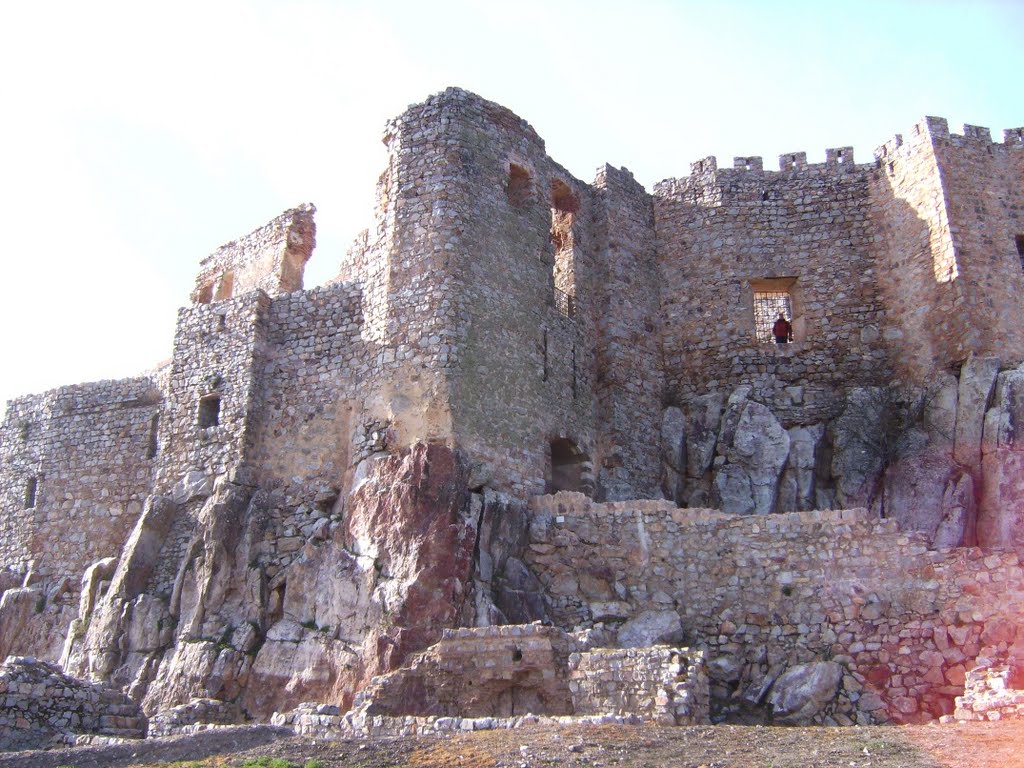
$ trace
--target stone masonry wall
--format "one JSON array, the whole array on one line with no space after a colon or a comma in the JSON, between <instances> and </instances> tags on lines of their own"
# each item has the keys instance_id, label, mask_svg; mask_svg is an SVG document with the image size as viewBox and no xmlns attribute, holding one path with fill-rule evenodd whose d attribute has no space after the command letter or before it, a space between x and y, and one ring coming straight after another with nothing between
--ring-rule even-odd
<instances>
[{"instance_id":1,"label":"stone masonry wall","mask_svg":"<svg viewBox=\"0 0 1024 768\"><path fill-rule=\"evenodd\" d=\"M956 252L957 281L964 281L963 300L952 309L965 326L947 358L938 362L948 364L964 360L969 353L998 356L1005 365L1018 365L1024 358L1024 327L1018 319L1024 298L1024 241L1018 243L1015 239L1024 235L1024 128L1005 130L1003 143L992 142L989 129L965 124L962 136L940 130L946 122L934 120L931 132L944 189L952 242Z\"/></svg>"},{"instance_id":2,"label":"stone masonry wall","mask_svg":"<svg viewBox=\"0 0 1024 768\"><path fill-rule=\"evenodd\" d=\"M359 287L341 283L309 291L297 292L274 300L269 309L265 340L257 373L259 381L251 462L258 468L263 487L281 487L287 495L285 503L293 507L331 489L336 498L347 474L360 457L352 457L353 430L362 428L361 388L377 375L376 356L360 338L362 317Z\"/></svg>"},{"instance_id":3,"label":"stone masonry wall","mask_svg":"<svg viewBox=\"0 0 1024 768\"><path fill-rule=\"evenodd\" d=\"M64 675L58 667L31 658L11 656L0 667L0 692L4 705L0 710L0 751L49 748L74 744L93 735L126 738L142 738L146 731L146 720L136 704L119 691Z\"/></svg>"},{"instance_id":4,"label":"stone masonry wall","mask_svg":"<svg viewBox=\"0 0 1024 768\"><path fill-rule=\"evenodd\" d=\"M304 268L315 246L314 205L304 205L285 212L251 233L224 245L202 261L191 298L193 303L204 304L225 300L255 290L261 290L271 296L302 290Z\"/></svg>"},{"instance_id":5,"label":"stone masonry wall","mask_svg":"<svg viewBox=\"0 0 1024 768\"><path fill-rule=\"evenodd\" d=\"M661 347L660 278L655 246L654 217L651 197L627 170L606 166L598 171L596 182L595 241L600 279L593 287L598 297L597 371L594 378L598 404L600 483L606 499L651 498L660 497L658 440L665 383Z\"/></svg>"},{"instance_id":6,"label":"stone masonry wall","mask_svg":"<svg viewBox=\"0 0 1024 768\"><path fill-rule=\"evenodd\" d=\"M263 349L270 299L260 290L236 298L207 305L200 304L180 310L167 393L167 439L156 490L165 493L186 473L195 472L212 476L222 475L242 465L254 438L250 425L254 422L259 356Z\"/></svg>"},{"instance_id":7,"label":"stone masonry wall","mask_svg":"<svg viewBox=\"0 0 1024 768\"><path fill-rule=\"evenodd\" d=\"M780 157L780 171L763 171L761 158L737 158L735 169L719 169L713 157L693 164L691 177L666 180L655 185L654 206L660 272L665 370L669 400L679 403L707 391L751 384L754 398L773 406L785 423L803 422L834 414L836 388L885 384L890 378L888 353L881 340L884 308L877 290L879 278L870 213L869 180L873 166L854 164L852 149L828 150L826 164L807 165L804 152ZM754 290L787 290L791 296L795 343L783 346L755 340ZM797 398L787 387L802 387Z\"/></svg>"},{"instance_id":8,"label":"stone masonry wall","mask_svg":"<svg viewBox=\"0 0 1024 768\"><path fill-rule=\"evenodd\" d=\"M527 562L547 590L549 614L558 626L584 628L603 622L619 623L646 611L677 611L689 646L707 649L712 681L713 708L725 713L741 702L760 703L777 677L791 665L826 659L845 666L835 723L917 722L953 713L953 698L963 693L965 674L979 654L1005 655L1010 647L1024 645L1019 611L1024 592L1024 572L1016 554L985 554L977 549L928 550L921 536L900 533L891 520L871 520L864 511L810 512L742 518L700 509L677 509L667 502L631 502L594 504L574 494L534 499Z\"/></svg>"},{"instance_id":9,"label":"stone masonry wall","mask_svg":"<svg viewBox=\"0 0 1024 768\"><path fill-rule=\"evenodd\" d=\"M0 570L24 575L31 569L33 580L69 577L73 592L77 590L79 577L88 565L105 557L116 556L139 515L153 482L154 468L163 449L161 429L161 393L149 377L71 386L10 401L0 432ZM0 583L0 591L12 584Z\"/></svg>"},{"instance_id":10,"label":"stone masonry wall","mask_svg":"<svg viewBox=\"0 0 1024 768\"><path fill-rule=\"evenodd\" d=\"M458 443L483 465L481 475L495 486L526 494L544 492L551 439L568 438L586 454L594 450L593 348L595 333L595 260L588 226L593 204L587 187L546 156L544 144L530 126L505 108L461 91L451 90L419 107L417 136L427 134L443 151L443 156L426 158L439 165L438 186L425 187L432 215L419 226L439 238L432 277L449 287L448 314L452 337L451 387L454 433Z\"/></svg>"}]
</instances>

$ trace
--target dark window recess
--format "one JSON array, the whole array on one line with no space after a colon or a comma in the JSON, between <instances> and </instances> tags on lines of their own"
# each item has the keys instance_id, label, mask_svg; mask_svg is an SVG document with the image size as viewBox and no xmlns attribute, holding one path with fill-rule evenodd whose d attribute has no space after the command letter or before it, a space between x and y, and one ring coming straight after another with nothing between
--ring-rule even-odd
<instances>
[{"instance_id":1,"label":"dark window recess","mask_svg":"<svg viewBox=\"0 0 1024 768\"><path fill-rule=\"evenodd\" d=\"M510 164L507 188L507 195L509 203L514 206L519 208L526 207L530 201L532 190L532 185L529 172L524 168L515 164Z\"/></svg>"},{"instance_id":2,"label":"dark window recess","mask_svg":"<svg viewBox=\"0 0 1024 768\"><path fill-rule=\"evenodd\" d=\"M775 339L772 332L773 326L781 313L792 323L793 318L791 297L789 292L783 291L754 291L754 312L756 336L759 343L774 343Z\"/></svg>"},{"instance_id":3,"label":"dark window recess","mask_svg":"<svg viewBox=\"0 0 1024 768\"><path fill-rule=\"evenodd\" d=\"M20 434L20 438L23 443L27 442L29 438L31 431L31 422L24 422L21 426Z\"/></svg>"},{"instance_id":4,"label":"dark window recess","mask_svg":"<svg viewBox=\"0 0 1024 768\"><path fill-rule=\"evenodd\" d=\"M216 395L209 395L200 399L198 418L198 424L200 428L206 428L219 425L219 419L221 400L220 396Z\"/></svg>"},{"instance_id":5,"label":"dark window recess","mask_svg":"<svg viewBox=\"0 0 1024 768\"><path fill-rule=\"evenodd\" d=\"M159 448L158 441L159 418L159 414L155 414L151 419L146 455L146 458L151 459L156 456Z\"/></svg>"},{"instance_id":6,"label":"dark window recess","mask_svg":"<svg viewBox=\"0 0 1024 768\"><path fill-rule=\"evenodd\" d=\"M1015 236L1015 243L1022 269L1024 269L1024 234L1019 234Z\"/></svg>"},{"instance_id":7,"label":"dark window recess","mask_svg":"<svg viewBox=\"0 0 1024 768\"><path fill-rule=\"evenodd\" d=\"M581 492L589 496L594 491L593 467L589 456L572 441L566 438L558 438L550 442L550 462L547 486L547 492L570 491Z\"/></svg>"},{"instance_id":8,"label":"dark window recess","mask_svg":"<svg viewBox=\"0 0 1024 768\"><path fill-rule=\"evenodd\" d=\"M36 507L36 502L38 486L38 479L35 477L30 477L26 484L24 502L24 509L30 509Z\"/></svg>"}]
</instances>

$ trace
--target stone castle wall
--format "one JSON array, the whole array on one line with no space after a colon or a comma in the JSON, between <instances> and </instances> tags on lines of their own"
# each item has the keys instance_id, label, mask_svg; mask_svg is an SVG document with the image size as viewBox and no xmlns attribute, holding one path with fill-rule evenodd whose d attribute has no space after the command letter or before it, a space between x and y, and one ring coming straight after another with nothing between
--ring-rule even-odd
<instances>
[{"instance_id":1,"label":"stone castle wall","mask_svg":"<svg viewBox=\"0 0 1024 768\"><path fill-rule=\"evenodd\" d=\"M315 247L315 224L313 220L315 209L312 205L305 205L282 213L265 225L237 240L224 245L202 261L191 298L193 303L207 304L228 299L255 290L261 290L271 296L302 290L304 268Z\"/></svg>"},{"instance_id":2,"label":"stone castle wall","mask_svg":"<svg viewBox=\"0 0 1024 768\"><path fill-rule=\"evenodd\" d=\"M985 554L977 549L929 550L920 535L899 533L894 521L871 519L864 511L790 513L783 515L739 517L708 510L679 510L667 502L592 503L578 495L562 494L533 501L527 561L545 588L548 611L558 626L582 628L601 623L614 625L650 611L678 613L686 639L695 638L707 649L713 696L720 710L739 700L759 704L775 679L790 665L821 660L837 661L845 667L835 722L915 722L953 713L954 697L963 693L965 675L980 654L1003 659L1014 646L1024 646L1018 611L1024 592L1024 571L1016 554Z\"/></svg>"},{"instance_id":3,"label":"stone castle wall","mask_svg":"<svg viewBox=\"0 0 1024 768\"><path fill-rule=\"evenodd\" d=\"M86 567L97 560L117 555L152 486L159 455L160 391L150 377L68 386L36 396L21 397L9 403L0 433L0 570L24 575L31 569L34 579L59 579L67 575L75 584ZM13 583L0 583L1 591Z\"/></svg>"},{"instance_id":4,"label":"stone castle wall","mask_svg":"<svg viewBox=\"0 0 1024 768\"><path fill-rule=\"evenodd\" d=\"M694 164L692 176L664 181L655 186L654 200L662 291L663 345L668 398L679 403L705 391L751 384L754 398L772 407L785 422L804 422L835 414L837 388L885 384L890 378L889 353L882 339L884 307L877 289L879 278L869 188L872 165L854 165L852 150L830 150L830 162L807 166L803 153L782 157L782 171L764 171L760 158L739 158L735 169L718 169L712 157ZM754 330L754 292L782 290L791 294L794 344L784 346L757 341ZM786 389L795 386L803 388L797 399Z\"/></svg>"}]
</instances>

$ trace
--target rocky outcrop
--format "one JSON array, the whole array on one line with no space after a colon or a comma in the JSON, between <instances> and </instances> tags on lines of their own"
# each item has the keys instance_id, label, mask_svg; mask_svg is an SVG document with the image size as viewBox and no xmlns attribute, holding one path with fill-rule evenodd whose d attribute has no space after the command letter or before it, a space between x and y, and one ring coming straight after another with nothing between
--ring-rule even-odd
<instances>
[{"instance_id":1,"label":"rocky outcrop","mask_svg":"<svg viewBox=\"0 0 1024 768\"><path fill-rule=\"evenodd\" d=\"M881 516L896 519L904 530L925 532L935 548L977 543L986 548L1024 548L1024 450L1019 450L1015 424L1024 423L1023 368L999 373L999 359L970 356L957 374L939 371L926 389L861 387L846 391L834 418L814 424L784 424L771 406L752 399L752 386L739 386L727 396L713 391L688 400L681 421L679 409L669 406L663 414L662 440L664 495L688 507L714 507L737 514L744 514L866 507ZM669 461L680 447L685 454L685 481L681 489L670 484Z\"/></svg>"},{"instance_id":2,"label":"rocky outcrop","mask_svg":"<svg viewBox=\"0 0 1024 768\"><path fill-rule=\"evenodd\" d=\"M38 749L77 743L92 736L128 738L142 738L146 733L146 721L137 705L119 691L68 676L56 666L30 658L13 656L7 659L0 667L0 734L0 750Z\"/></svg>"},{"instance_id":3,"label":"rocky outcrop","mask_svg":"<svg viewBox=\"0 0 1024 768\"><path fill-rule=\"evenodd\" d=\"M437 641L443 629L475 620L474 573L495 612L531 612L533 585L499 511L507 507L498 498L472 504L466 465L453 450L440 445L417 444L402 453L372 459L362 481L347 500L344 519L321 518L285 568L268 566L263 543L281 515L274 496L220 479L216 484L190 483L198 490L171 498L151 498L104 595L90 610L94 598L86 599L64 658L70 669L123 688L150 713L164 712L197 699L215 699L234 706L239 715L261 719L311 698L346 706L369 679L398 667L407 656ZM488 550L485 567L477 567L474 557L480 520L486 519L488 543L501 539L508 544ZM184 519L195 530L177 556L171 542Z\"/></svg>"},{"instance_id":4,"label":"rocky outcrop","mask_svg":"<svg viewBox=\"0 0 1024 768\"><path fill-rule=\"evenodd\" d=\"M790 441L789 436L767 406L750 400L734 401L731 397L726 416L727 422L735 416L735 425L723 426L722 432L726 439L719 442L718 450L724 462L715 479L713 497L718 507L725 511L740 514L768 514L774 511L779 477L789 455Z\"/></svg>"},{"instance_id":5,"label":"rocky outcrop","mask_svg":"<svg viewBox=\"0 0 1024 768\"><path fill-rule=\"evenodd\" d=\"M985 415L982 449L982 464L983 486L977 524L977 541L983 547L1024 549L1024 365L1020 368L998 374L992 406Z\"/></svg>"}]
</instances>

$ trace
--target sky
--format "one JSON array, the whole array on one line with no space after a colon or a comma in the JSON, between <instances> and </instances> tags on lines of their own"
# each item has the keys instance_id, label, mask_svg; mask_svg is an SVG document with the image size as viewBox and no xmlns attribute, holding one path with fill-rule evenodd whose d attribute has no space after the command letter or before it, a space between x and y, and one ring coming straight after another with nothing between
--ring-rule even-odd
<instances>
[{"instance_id":1,"label":"sky","mask_svg":"<svg viewBox=\"0 0 1024 768\"><path fill-rule=\"evenodd\" d=\"M318 246L306 270L307 288L331 278L355 234L372 223L374 185L387 160L380 137L387 119L451 85L463 87L510 108L535 127L555 160L586 182L603 163L628 167L649 191L662 178L688 175L690 162L712 154L727 167L734 156L762 155L771 169L782 152L807 151L809 162L823 162L825 148L853 145L857 162L871 161L873 149L928 114L946 117L955 133L964 122L991 127L997 141L1005 128L1023 125L1024 1L858 0L688 2L684 0L473 2L469 0L370 1L348 0L178 0L174 1L4 2L0 12L0 228L4 288L0 305L0 405L11 397L72 383L135 375L170 358L177 308L186 304L201 258L303 201L317 204Z\"/></svg>"}]
</instances>

